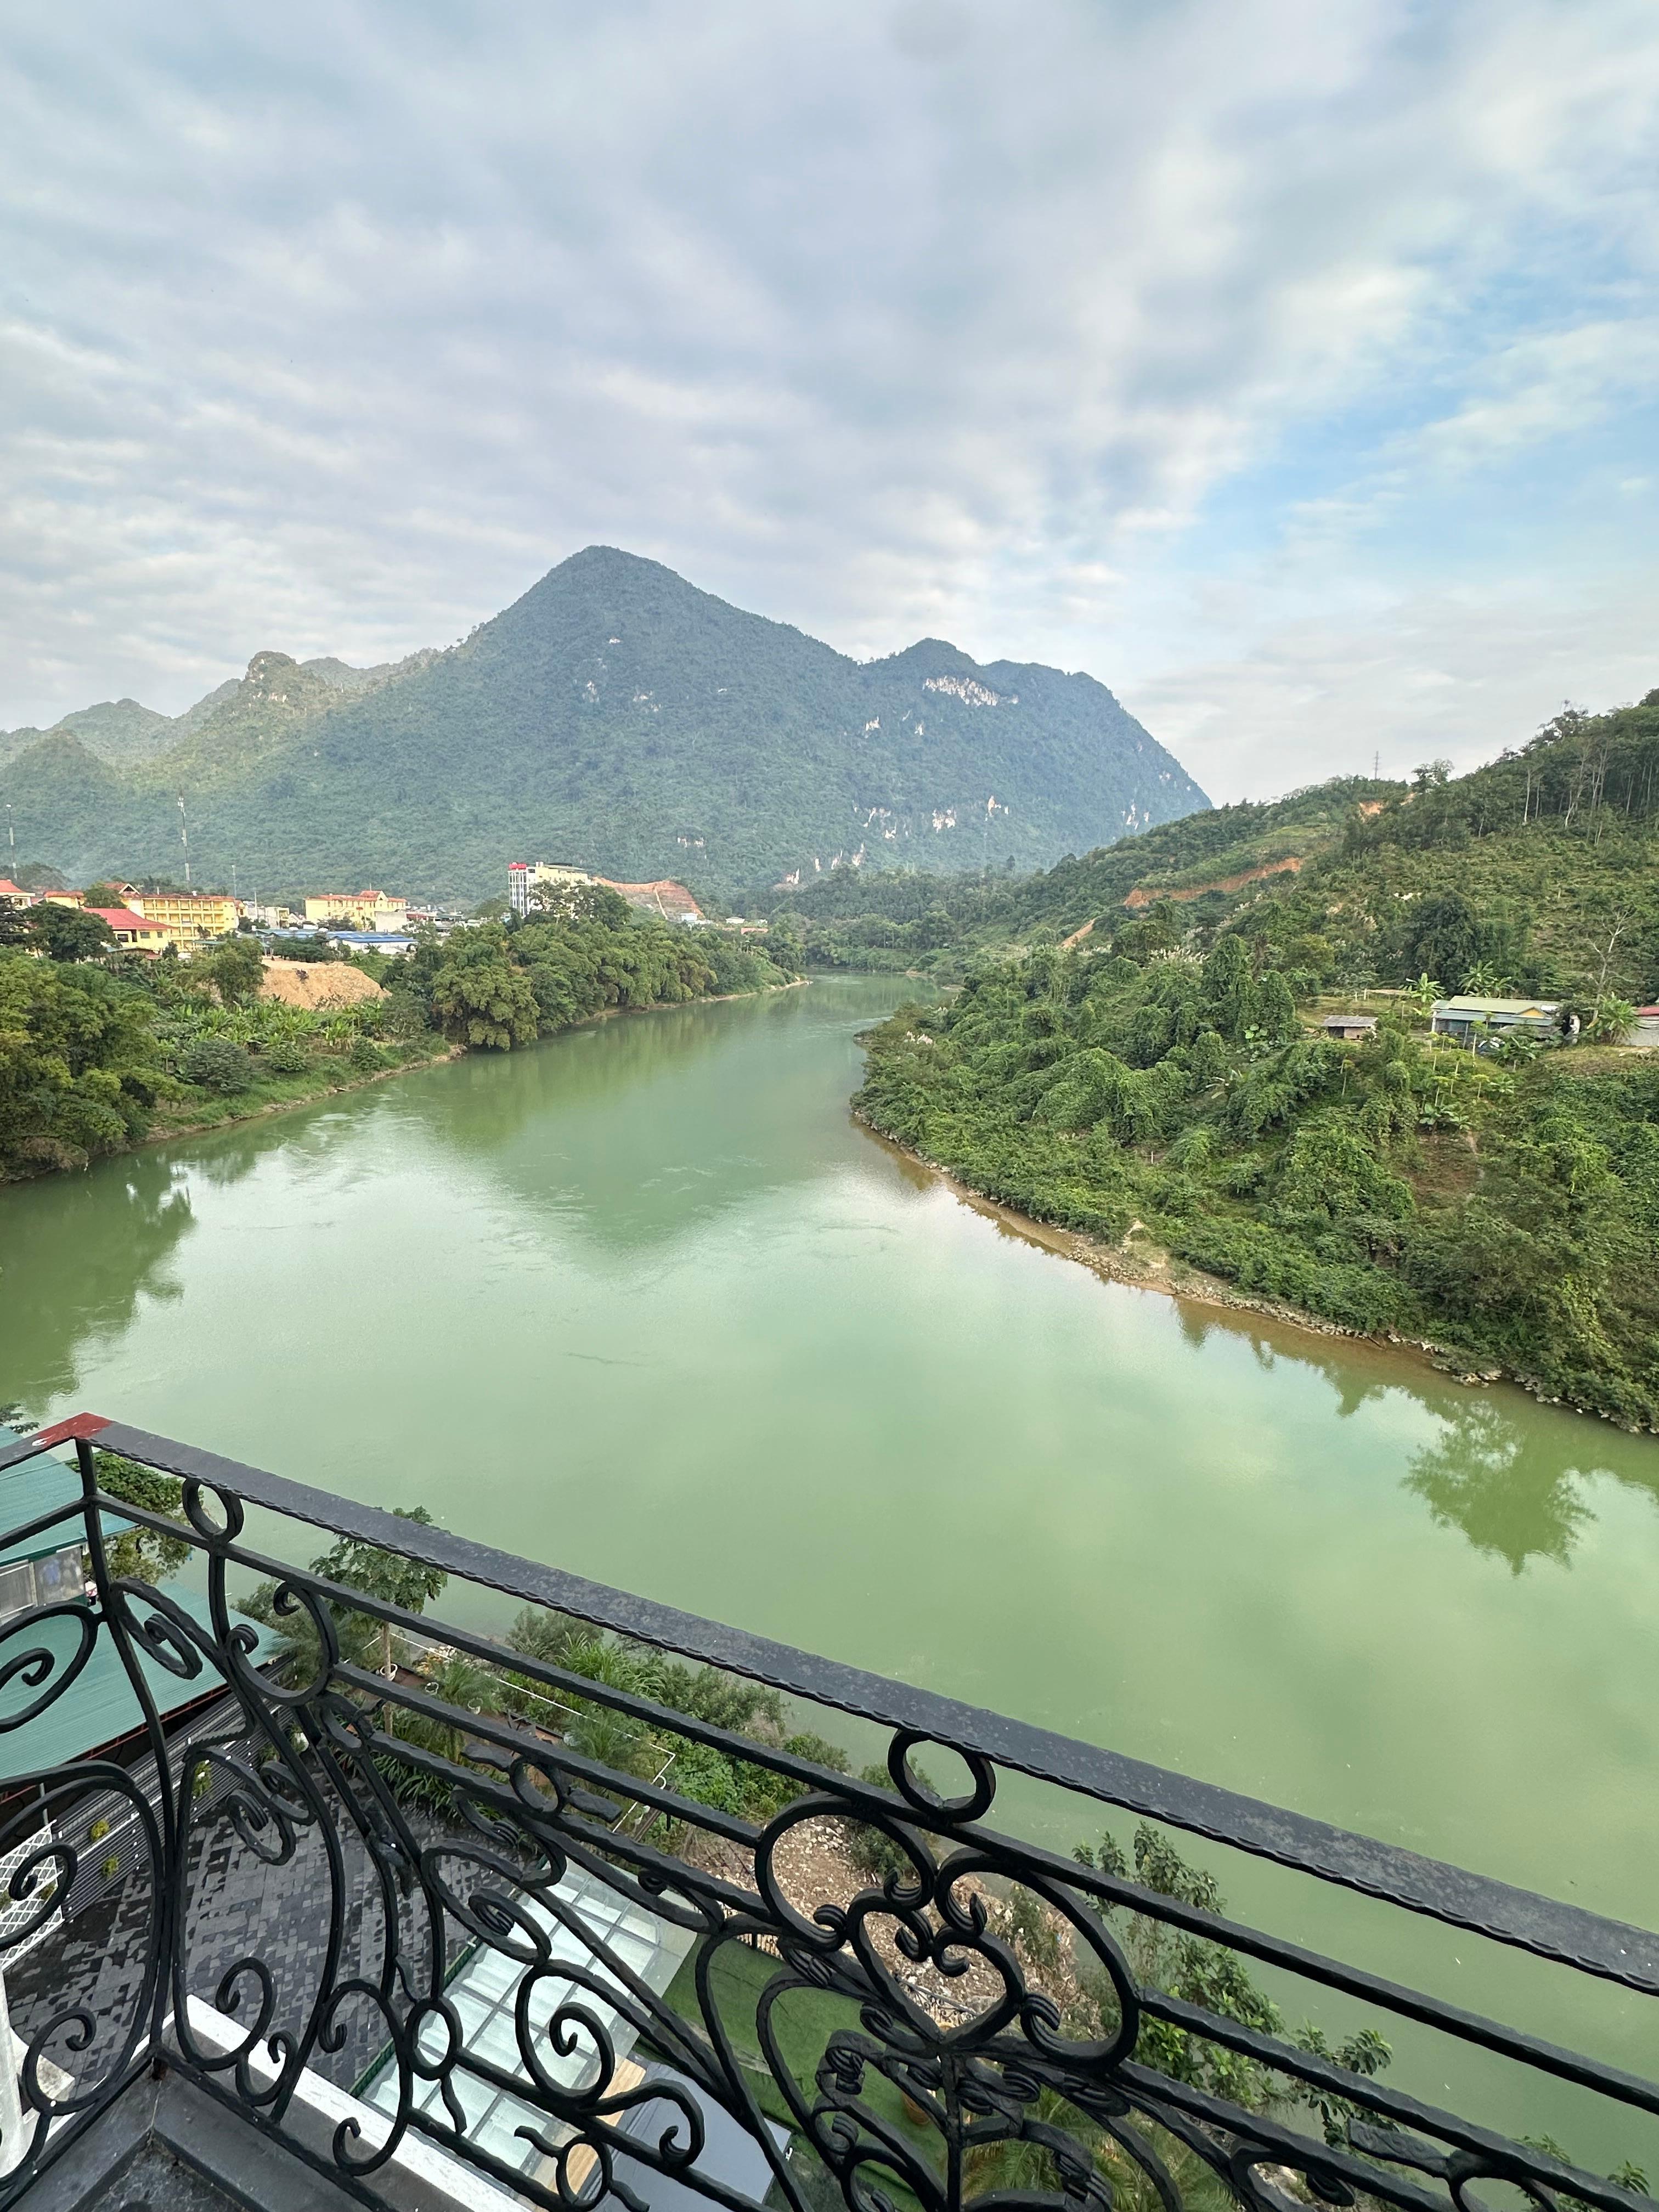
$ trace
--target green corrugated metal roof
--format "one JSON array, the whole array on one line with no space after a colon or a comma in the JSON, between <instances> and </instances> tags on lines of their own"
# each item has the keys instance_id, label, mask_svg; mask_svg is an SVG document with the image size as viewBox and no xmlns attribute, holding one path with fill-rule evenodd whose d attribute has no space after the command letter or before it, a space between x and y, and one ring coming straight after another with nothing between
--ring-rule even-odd
<instances>
[{"instance_id":1,"label":"green corrugated metal roof","mask_svg":"<svg viewBox=\"0 0 1659 2212\"><path fill-rule=\"evenodd\" d=\"M53 1455L46 1454L0 1474L0 1534L24 1525L58 1506L77 1506L82 1490L78 1471ZM83 1528L78 1515L68 1522L18 1544L0 1545L0 1565L43 1557L69 1544L83 1541ZM0 1450L15 1440L11 1431L0 1426Z\"/></svg>"},{"instance_id":2,"label":"green corrugated metal roof","mask_svg":"<svg viewBox=\"0 0 1659 2212\"><path fill-rule=\"evenodd\" d=\"M94 1648L82 1672L58 1700L33 1719L0 1735L0 1784L66 1763L127 1735L143 1724L142 1708L108 1632L100 1626ZM79 1496L78 1472L49 1454L0 1474L0 1534ZM191 1680L182 1680L141 1653L140 1665L159 1710L167 1716L222 1687L224 1677L208 1661ZM19 1546L0 1548L0 1561L38 1558L76 1540L77 1522L70 1522ZM29 1640L68 1656L78 1647L78 1632L72 1618L59 1616L40 1624ZM0 1728L7 1716L27 1710L40 1692L18 1677L0 1689ZM206 1600L174 1580L162 1585L167 1596L205 1626L210 1623ZM249 1622L258 1633L257 1660L270 1657L280 1639L258 1623ZM3 1639L16 1621L0 1625L0 1665L7 1656ZM0 1429L0 1447L13 1440L10 1431Z\"/></svg>"}]
</instances>

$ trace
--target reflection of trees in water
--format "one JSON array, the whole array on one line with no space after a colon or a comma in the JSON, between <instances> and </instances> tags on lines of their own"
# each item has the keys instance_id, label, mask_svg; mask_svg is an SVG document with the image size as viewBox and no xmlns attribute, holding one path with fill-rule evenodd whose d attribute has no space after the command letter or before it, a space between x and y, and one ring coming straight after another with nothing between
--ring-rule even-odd
<instances>
[{"instance_id":1,"label":"reflection of trees in water","mask_svg":"<svg viewBox=\"0 0 1659 2212\"><path fill-rule=\"evenodd\" d=\"M1405 1486L1423 1499L1437 1525L1459 1528L1477 1549L1504 1559L1516 1576L1536 1555L1567 1566L1578 1534L1595 1517L1580 1492L1581 1471L1562 1464L1562 1438L1553 1425L1535 1430L1512 1417L1499 1401L1480 1399L1449 1414L1439 1441L1413 1455Z\"/></svg>"},{"instance_id":2,"label":"reflection of trees in water","mask_svg":"<svg viewBox=\"0 0 1659 2212\"><path fill-rule=\"evenodd\" d=\"M5 1262L0 1290L0 1397L16 1400L33 1411L76 1389L82 1349L89 1340L116 1334L130 1324L140 1296L178 1297L179 1288L157 1274L193 1221L188 1190L179 1169L157 1152L139 1152L80 1176L61 1175L0 1194L0 1235L3 1235Z\"/></svg>"},{"instance_id":3,"label":"reflection of trees in water","mask_svg":"<svg viewBox=\"0 0 1659 2212\"><path fill-rule=\"evenodd\" d=\"M1406 1390L1443 1424L1437 1442L1413 1454L1404 1486L1425 1503L1437 1525L1459 1530L1476 1549L1503 1559L1517 1576L1532 1558L1544 1558L1566 1567L1583 1529L1596 1518L1582 1487L1590 1475L1608 1475L1647 1494L1659 1505L1659 1451L1650 1439L1607 1437L1590 1465L1574 1466L1568 1456L1577 1438L1568 1429L1568 1416L1525 1404L1511 1395L1469 1397L1463 1390L1358 1349L1325 1350L1316 1341L1278 1337L1259 1321L1182 1303L1178 1308L1182 1336L1197 1350L1217 1331L1246 1338L1259 1364L1267 1371L1282 1358L1321 1372L1332 1385L1342 1418L1395 1390Z\"/></svg>"},{"instance_id":4,"label":"reflection of trees in water","mask_svg":"<svg viewBox=\"0 0 1659 2212\"><path fill-rule=\"evenodd\" d=\"M828 1158L844 1156L850 1141L844 1102L857 1081L857 1054L844 1031L827 1024L802 990L624 1015L506 1055L480 1054L412 1082L398 1097L398 1109L417 1115L423 1136L506 1194L527 1224L550 1220L562 1241L578 1237L624 1255L664 1246L717 1215L818 1180Z\"/></svg>"},{"instance_id":5,"label":"reflection of trees in water","mask_svg":"<svg viewBox=\"0 0 1659 2212\"><path fill-rule=\"evenodd\" d=\"M1261 1371L1272 1373L1282 1358L1323 1375L1337 1395L1339 1417L1349 1418L1371 1400L1380 1401L1406 1382L1403 1375L1361 1365L1353 1351L1327 1352L1313 1334L1282 1325L1276 1334L1272 1324L1246 1312L1206 1308L1193 1301L1176 1299L1181 1333L1193 1349L1201 1349L1213 1333L1244 1340Z\"/></svg>"}]
</instances>

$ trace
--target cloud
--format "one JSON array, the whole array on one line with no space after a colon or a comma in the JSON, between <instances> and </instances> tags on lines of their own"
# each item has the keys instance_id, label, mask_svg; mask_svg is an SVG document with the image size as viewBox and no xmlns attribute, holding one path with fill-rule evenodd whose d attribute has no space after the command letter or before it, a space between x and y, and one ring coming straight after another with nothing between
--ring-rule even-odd
<instances>
[{"instance_id":1,"label":"cloud","mask_svg":"<svg viewBox=\"0 0 1659 2212\"><path fill-rule=\"evenodd\" d=\"M9 287L0 322L0 723L34 720L123 691L174 710L266 645L376 659L458 636L582 543L607 540L664 558L706 586L867 653L942 631L976 652L1082 665L1173 720L1158 734L1232 729L1227 773L1272 788L1301 688L1389 637L1403 688L1424 631L1401 611L1458 592L1474 655L1531 654L1539 699L1560 671L1515 621L1562 529L1565 488L1522 503L1475 592L1445 547L1473 471L1498 502L1595 419L1615 441L1652 368L1650 181L1659 40L1645 4L1463 0L1425 11L1397 0L1060 0L1041 11L975 0L669 6L295 4L276 18L222 5L158 15L90 0L35 17L9 45L0 179ZM1620 667L1638 646L1643 498L1620 498L1626 536L1588 533L1630 631L1594 629ZM1468 694L1480 744L1503 743L1511 688Z\"/></svg>"}]
</instances>

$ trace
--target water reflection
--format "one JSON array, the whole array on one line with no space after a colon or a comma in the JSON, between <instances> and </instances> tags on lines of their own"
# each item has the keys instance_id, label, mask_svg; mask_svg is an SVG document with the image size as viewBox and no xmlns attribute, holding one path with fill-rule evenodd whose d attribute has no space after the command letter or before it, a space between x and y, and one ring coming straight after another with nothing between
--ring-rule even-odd
<instances>
[{"instance_id":1,"label":"water reflection","mask_svg":"<svg viewBox=\"0 0 1659 2212\"><path fill-rule=\"evenodd\" d=\"M385 1287L386 1324L409 1340L416 1370L449 1360L458 1379L489 1370L507 1396L532 1395L550 1363L663 1372L680 1394L708 1373L748 1376L745 1419L763 1425L781 1395L785 1432L795 1436L795 1396L833 1425L849 1382L879 1406L887 1366L949 1361L951 1329L982 1330L1012 1355L1001 1395L1057 1462L1099 1389L1116 1392L1113 1434L1144 1400L1159 1467L1175 1468L1229 1431L1228 1461L1350 1485L1410 1497L1431 1522L1518 1575L1534 1559L1567 1568L1594 1522L1591 1486L1601 1476L1659 1499L1659 1448L1500 1391L1475 1395L1389 1348L1308 1333L1252 1312L1152 1298L1161 1325L1150 1337L1113 1319L1125 1297L1066 1267L1072 1291L1006 1284L980 1243L938 1235L951 1208L934 1173L852 1127L846 1104L861 1066L855 1035L906 991L902 979L857 979L756 1000L621 1018L503 1060L483 1055L297 1112L0 1194L0 1395L38 1407L75 1397L145 1304L198 1292L186 1334L205 1371L243 1365L234 1346L205 1357L204 1339L233 1312L256 1340L310 1357L324 1314L349 1310L366 1269ZM597 1410L564 1395L560 1417L573 1437L590 1415L611 1446L621 1408L612 1395ZM176 1394L181 1346L136 1351L134 1373ZM1223 1350L1231 1342L1279 1387L1240 1397ZM936 1404L916 1428L917 1454L948 1454L949 1424ZM654 1449L659 1411L631 1384L639 1453ZM168 1265L199 1216L215 1225L185 1271ZM858 1320L885 1299L891 1340L872 1345ZM1069 1352L1043 1340L1050 1324L1081 1331ZM1030 1241L1007 1217L990 1209L1004 1243ZM1166 1371L1151 1354L1158 1334L1176 1348ZM1357 1431L1333 1447L1330 1410ZM253 1177L252 1202L218 1201ZM894 1402L916 1418L908 1376ZM763 1319L747 1302L766 1283Z\"/></svg>"},{"instance_id":2,"label":"water reflection","mask_svg":"<svg viewBox=\"0 0 1659 2212\"><path fill-rule=\"evenodd\" d=\"M1563 1464L1560 1437L1522 1426L1499 1401L1482 1399L1465 1406L1447 1420L1438 1443L1413 1455L1404 1487L1423 1499L1437 1525L1458 1528L1477 1550L1503 1559L1517 1577L1533 1557L1568 1566L1576 1540L1595 1516L1581 1494L1582 1471ZM1598 1466L1586 1473L1612 1473L1653 1492L1654 1479Z\"/></svg>"},{"instance_id":3,"label":"water reflection","mask_svg":"<svg viewBox=\"0 0 1659 2212\"><path fill-rule=\"evenodd\" d=\"M1340 1348L1283 1324L1183 1303L1180 1307L1182 1334L1197 1350L1218 1333L1244 1337L1264 1372L1287 1360L1322 1375L1333 1391L1339 1417L1346 1419L1395 1393L1404 1393L1437 1417L1440 1429L1434 1441L1411 1451L1401 1486L1424 1502L1435 1525L1460 1532L1477 1552L1503 1560L1517 1577L1534 1559L1569 1568L1576 1546L1597 1517L1583 1493L1589 1483L1608 1477L1659 1503L1659 1457L1649 1439L1630 1439L1578 1423L1571 1414L1536 1407L1515 1389L1476 1395L1372 1345L1341 1340ZM1571 1447L1593 1437L1601 1449L1579 1461Z\"/></svg>"},{"instance_id":4,"label":"water reflection","mask_svg":"<svg viewBox=\"0 0 1659 2212\"><path fill-rule=\"evenodd\" d=\"M515 1212L595 1241L621 1256L673 1243L728 1211L818 1180L848 1150L848 1101L862 1066L854 1032L872 1019L867 988L855 1002L833 982L754 999L628 1016L570 1033L504 1062L481 1057L398 1090L403 1121L471 1175L483 1174ZM918 1170L913 1188L931 1188L928 1171Z\"/></svg>"},{"instance_id":5,"label":"water reflection","mask_svg":"<svg viewBox=\"0 0 1659 2212\"><path fill-rule=\"evenodd\" d=\"M131 1323L142 1297L173 1300L183 1294L165 1267L195 1222L185 1170L158 1151L143 1151L83 1175L56 1176L0 1194L3 1240L0 1252L0 1399L15 1401L33 1410L76 1389L84 1354L125 1331ZM246 1174L258 1152L245 1159L237 1172Z\"/></svg>"}]
</instances>

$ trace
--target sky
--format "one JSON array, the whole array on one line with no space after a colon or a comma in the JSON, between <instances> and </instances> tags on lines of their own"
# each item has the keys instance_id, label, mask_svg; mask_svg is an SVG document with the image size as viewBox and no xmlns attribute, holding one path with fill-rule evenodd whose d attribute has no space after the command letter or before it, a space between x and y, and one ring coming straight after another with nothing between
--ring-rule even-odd
<instances>
[{"instance_id":1,"label":"sky","mask_svg":"<svg viewBox=\"0 0 1659 2212\"><path fill-rule=\"evenodd\" d=\"M1600 708L1659 685L1659 13L1648 0L396 0L141 9L127 0L0 3L0 727L127 695L174 714L266 648L374 662L460 637L585 544L613 544L662 560L702 587L867 657L939 635L975 654L1084 668L1109 685L1217 799L1267 796L1331 774L1477 761L1527 737L1566 699Z\"/></svg>"}]
</instances>

